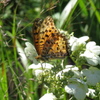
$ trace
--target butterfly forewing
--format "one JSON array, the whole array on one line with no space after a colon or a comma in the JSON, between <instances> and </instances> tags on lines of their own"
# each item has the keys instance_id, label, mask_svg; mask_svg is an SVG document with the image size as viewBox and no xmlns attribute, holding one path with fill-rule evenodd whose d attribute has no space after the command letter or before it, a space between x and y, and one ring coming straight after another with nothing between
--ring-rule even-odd
<instances>
[{"instance_id":1,"label":"butterfly forewing","mask_svg":"<svg viewBox=\"0 0 100 100\"><path fill-rule=\"evenodd\" d=\"M43 21L42 19L37 18L34 22L34 26L32 31L33 35L32 33L34 44L38 54L41 54L40 49L39 51L40 48L40 44L39 43L41 36L40 38L41 34L40 36L40 31L41 25Z\"/></svg>"}]
</instances>

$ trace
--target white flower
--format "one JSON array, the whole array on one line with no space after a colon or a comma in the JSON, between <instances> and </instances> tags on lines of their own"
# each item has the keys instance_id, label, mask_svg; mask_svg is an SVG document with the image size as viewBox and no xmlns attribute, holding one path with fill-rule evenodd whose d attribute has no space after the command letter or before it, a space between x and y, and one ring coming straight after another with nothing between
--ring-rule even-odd
<instances>
[{"instance_id":1,"label":"white flower","mask_svg":"<svg viewBox=\"0 0 100 100\"><path fill-rule=\"evenodd\" d=\"M67 65L64 67L68 70L72 70L70 69L74 70L78 70L78 67L77 67L73 65Z\"/></svg>"},{"instance_id":2,"label":"white flower","mask_svg":"<svg viewBox=\"0 0 100 100\"><path fill-rule=\"evenodd\" d=\"M56 78L58 78L59 76L60 79L64 77L63 74L70 71L70 70L73 71L74 75L74 76L78 76L79 72L78 74L78 67L71 65L67 65L64 67L66 68L56 74Z\"/></svg>"},{"instance_id":3,"label":"white flower","mask_svg":"<svg viewBox=\"0 0 100 100\"><path fill-rule=\"evenodd\" d=\"M100 83L100 70L99 69L94 67L90 67L89 69L83 69L82 72L83 75L86 76L87 80L87 84L90 85L95 86L99 81Z\"/></svg>"},{"instance_id":4,"label":"white flower","mask_svg":"<svg viewBox=\"0 0 100 100\"><path fill-rule=\"evenodd\" d=\"M54 95L52 94L54 93L48 93L44 95L38 100L57 100L56 96Z\"/></svg>"},{"instance_id":5,"label":"white flower","mask_svg":"<svg viewBox=\"0 0 100 100\"><path fill-rule=\"evenodd\" d=\"M79 45L80 46L82 44L86 44L86 41L90 38L88 36L84 36L79 38L77 38L73 36L71 36L69 40L70 45L69 43L70 47L71 45L71 51L75 51Z\"/></svg>"},{"instance_id":6,"label":"white flower","mask_svg":"<svg viewBox=\"0 0 100 100\"><path fill-rule=\"evenodd\" d=\"M93 89L88 89L88 93L86 93L87 96L90 97L88 96L96 97L95 93L97 92Z\"/></svg>"},{"instance_id":7,"label":"white flower","mask_svg":"<svg viewBox=\"0 0 100 100\"><path fill-rule=\"evenodd\" d=\"M54 66L48 63L38 63L40 64L35 65L37 64L32 64L27 68L29 69L33 69L33 74L38 77L39 76L41 76L44 71L49 70Z\"/></svg>"},{"instance_id":8,"label":"white flower","mask_svg":"<svg viewBox=\"0 0 100 100\"><path fill-rule=\"evenodd\" d=\"M88 42L86 46L86 50L83 54L79 55L85 57L85 58L89 64L96 66L96 65L100 64L100 56L99 58L100 50L100 46L96 46L96 43L94 42Z\"/></svg>"},{"instance_id":9,"label":"white flower","mask_svg":"<svg viewBox=\"0 0 100 100\"><path fill-rule=\"evenodd\" d=\"M77 38L73 36L71 36L69 40L70 45L69 43L69 45L71 46L75 43L73 42L76 42L78 38Z\"/></svg>"},{"instance_id":10,"label":"white flower","mask_svg":"<svg viewBox=\"0 0 100 100\"><path fill-rule=\"evenodd\" d=\"M29 67L29 69L50 69L54 66L48 63L38 63L37 65L35 64L31 64Z\"/></svg>"},{"instance_id":11,"label":"white flower","mask_svg":"<svg viewBox=\"0 0 100 100\"><path fill-rule=\"evenodd\" d=\"M93 41L89 42L88 42L86 46L86 49L91 52L97 55L100 55L100 46L97 46L95 42Z\"/></svg>"},{"instance_id":12,"label":"white flower","mask_svg":"<svg viewBox=\"0 0 100 100\"><path fill-rule=\"evenodd\" d=\"M35 75L35 76L39 78L41 75L42 77L43 70L33 70L33 72Z\"/></svg>"},{"instance_id":13,"label":"white flower","mask_svg":"<svg viewBox=\"0 0 100 100\"><path fill-rule=\"evenodd\" d=\"M86 94L88 90L86 83L79 79L75 78L71 78L70 83L69 84L65 86L65 91L70 94L74 95L77 100L84 100L86 96Z\"/></svg>"}]
</instances>

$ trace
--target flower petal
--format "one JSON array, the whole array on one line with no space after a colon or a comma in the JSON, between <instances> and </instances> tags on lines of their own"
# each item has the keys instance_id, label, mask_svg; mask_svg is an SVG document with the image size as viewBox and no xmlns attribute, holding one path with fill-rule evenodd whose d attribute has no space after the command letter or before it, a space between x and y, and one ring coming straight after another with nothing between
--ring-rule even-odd
<instances>
[{"instance_id":1,"label":"flower petal","mask_svg":"<svg viewBox=\"0 0 100 100\"><path fill-rule=\"evenodd\" d=\"M89 39L89 37L87 36L82 36L84 37L80 37L78 40L79 43L80 41L80 44L83 43Z\"/></svg>"},{"instance_id":2,"label":"flower petal","mask_svg":"<svg viewBox=\"0 0 100 100\"><path fill-rule=\"evenodd\" d=\"M88 42L86 46L86 49L95 54L98 55L100 54L100 46L96 46L96 44L93 40L93 42Z\"/></svg>"},{"instance_id":3,"label":"flower petal","mask_svg":"<svg viewBox=\"0 0 100 100\"><path fill-rule=\"evenodd\" d=\"M93 41L90 42L88 42L86 46L87 49L89 49L97 44Z\"/></svg>"},{"instance_id":4,"label":"flower petal","mask_svg":"<svg viewBox=\"0 0 100 100\"><path fill-rule=\"evenodd\" d=\"M93 46L95 47L91 48L91 51L97 55L100 55L100 46Z\"/></svg>"},{"instance_id":5,"label":"flower petal","mask_svg":"<svg viewBox=\"0 0 100 100\"><path fill-rule=\"evenodd\" d=\"M88 93L85 94L89 97L90 96L92 96L92 98L96 97L95 93L97 92L93 89L88 89Z\"/></svg>"},{"instance_id":6,"label":"flower petal","mask_svg":"<svg viewBox=\"0 0 100 100\"><path fill-rule=\"evenodd\" d=\"M55 96L55 95L52 94L54 93L48 93L44 95L38 100L57 100Z\"/></svg>"},{"instance_id":7,"label":"flower petal","mask_svg":"<svg viewBox=\"0 0 100 100\"><path fill-rule=\"evenodd\" d=\"M54 66L48 63L38 63L37 65L35 64L31 64L29 67L29 69L39 69L37 68L44 69L50 69Z\"/></svg>"},{"instance_id":8,"label":"flower petal","mask_svg":"<svg viewBox=\"0 0 100 100\"><path fill-rule=\"evenodd\" d=\"M100 58L99 56L95 55L95 54L90 52L90 51L87 50L82 54L79 56L84 56L87 61L90 65L94 65L95 66L99 64Z\"/></svg>"},{"instance_id":9,"label":"flower petal","mask_svg":"<svg viewBox=\"0 0 100 100\"><path fill-rule=\"evenodd\" d=\"M69 45L72 46L75 41L77 41L78 38L77 38L73 36L71 36L69 40Z\"/></svg>"}]
</instances>

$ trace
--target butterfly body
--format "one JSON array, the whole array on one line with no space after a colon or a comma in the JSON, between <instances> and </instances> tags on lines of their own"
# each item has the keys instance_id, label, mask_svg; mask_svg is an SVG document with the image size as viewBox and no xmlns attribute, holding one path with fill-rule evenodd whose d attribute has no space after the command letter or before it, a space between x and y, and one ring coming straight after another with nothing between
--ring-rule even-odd
<instances>
[{"instance_id":1,"label":"butterfly body","mask_svg":"<svg viewBox=\"0 0 100 100\"><path fill-rule=\"evenodd\" d=\"M66 37L61 34L60 33L55 26L54 23L53 19L49 16L47 16L44 20L40 19L36 19L34 22L34 26L32 32L33 33L32 36L33 34L34 43L36 50L38 54L39 55L35 58L39 59L44 60L52 59L56 59L65 58L68 54L68 45Z\"/></svg>"}]
</instances>

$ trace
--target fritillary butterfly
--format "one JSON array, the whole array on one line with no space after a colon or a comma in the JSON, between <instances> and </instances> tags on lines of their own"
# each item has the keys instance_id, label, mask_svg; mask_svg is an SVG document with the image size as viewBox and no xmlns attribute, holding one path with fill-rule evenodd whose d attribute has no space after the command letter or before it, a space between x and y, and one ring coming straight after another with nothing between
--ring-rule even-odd
<instances>
[{"instance_id":1,"label":"fritillary butterfly","mask_svg":"<svg viewBox=\"0 0 100 100\"><path fill-rule=\"evenodd\" d=\"M65 58L68 54L68 48L67 44L68 45L66 37L61 34L60 33L55 26L54 23L53 19L49 16L47 16L44 20L40 19L39 18L34 21L34 26L32 32L33 33L32 36L33 34L34 43L36 50L38 54L39 55L35 58L43 60L54 59Z\"/></svg>"}]
</instances>

